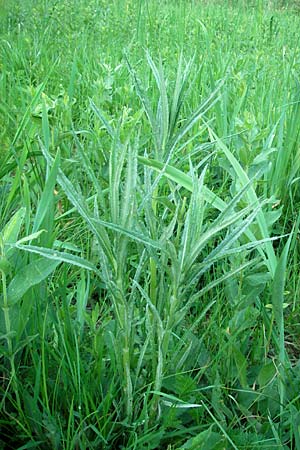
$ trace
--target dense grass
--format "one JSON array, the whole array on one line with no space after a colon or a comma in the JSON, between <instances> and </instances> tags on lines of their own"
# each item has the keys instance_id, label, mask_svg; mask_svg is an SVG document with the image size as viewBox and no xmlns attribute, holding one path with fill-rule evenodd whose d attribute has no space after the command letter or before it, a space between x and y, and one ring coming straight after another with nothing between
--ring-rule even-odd
<instances>
[{"instance_id":1,"label":"dense grass","mask_svg":"<svg viewBox=\"0 0 300 450\"><path fill-rule=\"evenodd\" d=\"M257 449L300 449L299 232L299 204L300 57L299 36L300 18L297 3L173 1L141 0L63 0L8 0L0 2L0 114L1 314L0 449Z\"/></svg>"}]
</instances>

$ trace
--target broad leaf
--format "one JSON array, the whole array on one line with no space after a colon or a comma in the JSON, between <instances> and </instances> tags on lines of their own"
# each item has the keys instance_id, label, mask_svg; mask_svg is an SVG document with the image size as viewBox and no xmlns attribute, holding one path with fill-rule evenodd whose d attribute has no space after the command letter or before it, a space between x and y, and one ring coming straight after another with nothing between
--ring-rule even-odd
<instances>
[{"instance_id":1,"label":"broad leaf","mask_svg":"<svg viewBox=\"0 0 300 450\"><path fill-rule=\"evenodd\" d=\"M38 284L47 278L55 269L60 262L61 261L50 261L43 257L35 260L19 270L8 286L8 300L10 304L17 303L28 290L32 287Z\"/></svg>"}]
</instances>

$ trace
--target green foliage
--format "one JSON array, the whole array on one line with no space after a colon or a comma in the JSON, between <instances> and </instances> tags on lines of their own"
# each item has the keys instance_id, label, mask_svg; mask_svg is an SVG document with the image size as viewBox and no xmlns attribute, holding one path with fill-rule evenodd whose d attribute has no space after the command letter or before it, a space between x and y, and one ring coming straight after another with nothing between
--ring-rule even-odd
<instances>
[{"instance_id":1,"label":"green foliage","mask_svg":"<svg viewBox=\"0 0 300 450\"><path fill-rule=\"evenodd\" d=\"M295 2L229 2L134 0L23 1L0 1L0 270L1 274L0 295L0 448L29 449L242 449L267 448L300 449L299 354L299 183L299 18Z\"/></svg>"}]
</instances>

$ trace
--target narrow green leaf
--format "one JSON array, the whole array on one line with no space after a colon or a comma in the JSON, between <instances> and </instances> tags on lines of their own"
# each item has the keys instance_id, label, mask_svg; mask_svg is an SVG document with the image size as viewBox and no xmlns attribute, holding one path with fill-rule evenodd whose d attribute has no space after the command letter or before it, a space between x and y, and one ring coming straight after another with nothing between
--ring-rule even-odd
<instances>
[{"instance_id":1,"label":"narrow green leaf","mask_svg":"<svg viewBox=\"0 0 300 450\"><path fill-rule=\"evenodd\" d=\"M192 193L193 187L193 181L191 177L187 175L183 172L177 169L170 165L166 165L159 161L139 156L138 157L138 161L147 166L159 172L161 172L168 178L177 183ZM206 201L221 211L225 210L226 203L215 194L211 191L204 185L202 189Z\"/></svg>"},{"instance_id":2,"label":"narrow green leaf","mask_svg":"<svg viewBox=\"0 0 300 450\"><path fill-rule=\"evenodd\" d=\"M10 273L12 269L12 265L10 263L7 258L3 257L0 257L0 271L1 271L6 275Z\"/></svg>"},{"instance_id":3,"label":"narrow green leaf","mask_svg":"<svg viewBox=\"0 0 300 450\"><path fill-rule=\"evenodd\" d=\"M4 244L6 244L15 243L17 239L22 225L25 217L26 208L20 208L5 226L1 234L3 239Z\"/></svg>"},{"instance_id":4,"label":"narrow green leaf","mask_svg":"<svg viewBox=\"0 0 300 450\"><path fill-rule=\"evenodd\" d=\"M41 247L29 245L23 245L18 243L13 245L14 247L28 252L37 254L45 258L59 262L63 262L71 264L94 272L99 274L98 269L91 263L83 258L79 257L80 256L69 254L71 253L62 252L48 248Z\"/></svg>"},{"instance_id":5,"label":"narrow green leaf","mask_svg":"<svg viewBox=\"0 0 300 450\"><path fill-rule=\"evenodd\" d=\"M284 368L288 361L288 357L285 351L284 328L284 291L286 272L288 255L291 241L294 233L292 231L280 257L276 268L273 282L272 297L272 302L274 315L276 323L279 347L279 352L280 372L281 374L279 382L279 391L280 395L281 413L283 410L283 406L285 402L285 379Z\"/></svg>"},{"instance_id":6,"label":"narrow green leaf","mask_svg":"<svg viewBox=\"0 0 300 450\"><path fill-rule=\"evenodd\" d=\"M93 99L89 99L91 108L95 114L100 120L104 126L109 135L114 139L116 137L116 133L113 127L112 127L104 116L92 100Z\"/></svg>"},{"instance_id":7,"label":"narrow green leaf","mask_svg":"<svg viewBox=\"0 0 300 450\"><path fill-rule=\"evenodd\" d=\"M221 81L216 88L202 104L196 109L192 115L183 125L178 131L170 144L169 149L169 155L172 155L175 149L178 144L183 138L199 120L201 118L219 101L220 97L219 92L225 81Z\"/></svg>"},{"instance_id":8,"label":"narrow green leaf","mask_svg":"<svg viewBox=\"0 0 300 450\"><path fill-rule=\"evenodd\" d=\"M38 231L33 233L22 238L15 243L18 244L24 244L26 242L31 241L38 238L42 233L46 232L46 230L40 230Z\"/></svg>"},{"instance_id":9,"label":"narrow green leaf","mask_svg":"<svg viewBox=\"0 0 300 450\"><path fill-rule=\"evenodd\" d=\"M157 122L152 108L151 103L144 90L140 82L137 77L137 75L130 63L128 57L125 52L125 59L128 70L131 76L138 96L144 108L145 112L147 116L152 129L152 132L156 149L156 155L158 155L159 147L159 132Z\"/></svg>"},{"instance_id":10,"label":"narrow green leaf","mask_svg":"<svg viewBox=\"0 0 300 450\"><path fill-rule=\"evenodd\" d=\"M12 143L12 147L14 146L22 134L26 127L30 119L32 110L38 102L39 98L45 87L46 83L47 80L46 80L38 86L34 95L24 114L13 139Z\"/></svg>"},{"instance_id":11,"label":"narrow green leaf","mask_svg":"<svg viewBox=\"0 0 300 450\"><path fill-rule=\"evenodd\" d=\"M163 70L161 57L159 63L159 67L156 66L149 53L147 51L147 59L150 66L154 75L156 82L158 88L160 93L160 97L157 109L157 121L159 129L159 142L161 150L163 155L165 150L168 139L169 131L169 108L167 92L166 87L166 83Z\"/></svg>"},{"instance_id":12,"label":"narrow green leaf","mask_svg":"<svg viewBox=\"0 0 300 450\"><path fill-rule=\"evenodd\" d=\"M96 227L94 222L93 217L88 210L84 199L80 194L75 188L71 182L65 175L61 169L59 169L58 172L57 180L65 192L67 196L71 203L75 206L77 211L82 216L97 239L100 245L103 252L103 257L106 257L110 263L112 268L116 268L116 262L112 250L109 238L107 234L103 228ZM48 164L53 165L53 160L51 156L41 141L40 142L40 146L42 150L44 156Z\"/></svg>"},{"instance_id":13,"label":"narrow green leaf","mask_svg":"<svg viewBox=\"0 0 300 450\"><path fill-rule=\"evenodd\" d=\"M40 227L47 213L49 205L53 197L54 193L54 189L60 163L60 153L58 152L56 156L51 169L48 177L40 200L38 204L33 226L32 232L35 233Z\"/></svg>"},{"instance_id":14,"label":"narrow green leaf","mask_svg":"<svg viewBox=\"0 0 300 450\"><path fill-rule=\"evenodd\" d=\"M173 395L162 392L161 391L153 390L154 391L150 391L150 392L163 398L169 400L167 401L162 400L167 406L171 406L177 408L200 408L203 406L200 404L192 404L184 401Z\"/></svg>"},{"instance_id":15,"label":"narrow green leaf","mask_svg":"<svg viewBox=\"0 0 300 450\"><path fill-rule=\"evenodd\" d=\"M50 146L50 142L51 138L50 131L49 123L48 112L45 98L43 98L42 104L42 127L44 140L45 146L49 151ZM43 93L42 96L43 97Z\"/></svg>"},{"instance_id":16,"label":"narrow green leaf","mask_svg":"<svg viewBox=\"0 0 300 450\"><path fill-rule=\"evenodd\" d=\"M246 186L249 182L249 178L244 170L233 154L223 142L218 137L208 125L207 125L211 135L216 141L219 147L223 152L230 163L235 172L238 179L242 186ZM271 242L267 241L265 245L266 251L268 258L267 262L270 273L274 276L277 261L273 247ZM257 215L257 222L259 226L261 234L262 239L267 239L270 237L266 220L265 216L263 211L259 211ZM245 196L248 200L249 204L255 206L259 204L259 201L255 191L254 187L250 186L248 190L246 191Z\"/></svg>"},{"instance_id":17,"label":"narrow green leaf","mask_svg":"<svg viewBox=\"0 0 300 450\"><path fill-rule=\"evenodd\" d=\"M235 362L236 367L238 374L238 378L243 389L247 389L249 386L248 387L247 376L247 361L245 357L241 351L236 347L238 346L233 345L232 347L232 351Z\"/></svg>"},{"instance_id":18,"label":"narrow green leaf","mask_svg":"<svg viewBox=\"0 0 300 450\"><path fill-rule=\"evenodd\" d=\"M174 167L156 160L138 156L138 161L147 166L159 172L191 192L193 191L193 182L192 178ZM223 213L230 209L236 203L236 199L240 198L241 193L239 193L234 197L228 206L224 201L211 191L203 184L202 190L202 194L204 197L205 201ZM250 229L246 229L245 233L249 240L253 242L257 240L255 236ZM263 246L259 246L258 251L267 264L267 257L264 252ZM273 248L270 243L271 239L268 237L260 240L262 244L265 243ZM250 185L251 181L248 178L248 182L243 186L242 193L246 191ZM257 197L256 200L252 205L259 204ZM257 213L260 214L261 210Z\"/></svg>"},{"instance_id":19,"label":"narrow green leaf","mask_svg":"<svg viewBox=\"0 0 300 450\"><path fill-rule=\"evenodd\" d=\"M84 315L86 310L86 306L88 301L90 283L90 279L89 272L87 272L87 279L85 279L85 274L84 271L81 275L81 278L77 286L77 300L76 304L77 312L77 320L79 324L81 332L84 322Z\"/></svg>"},{"instance_id":20,"label":"narrow green leaf","mask_svg":"<svg viewBox=\"0 0 300 450\"><path fill-rule=\"evenodd\" d=\"M226 439L230 443L234 450L239 450L232 440L229 436L224 428L223 424L217 419L204 402L202 400L202 404L209 415L210 416L221 431Z\"/></svg>"},{"instance_id":21,"label":"narrow green leaf","mask_svg":"<svg viewBox=\"0 0 300 450\"><path fill-rule=\"evenodd\" d=\"M276 269L273 283L272 296L272 301L274 314L277 324L279 331L283 326L283 312L284 294L285 278L286 274L287 260L290 244L292 239L293 233L291 233L287 242L286 243L278 262Z\"/></svg>"},{"instance_id":22,"label":"narrow green leaf","mask_svg":"<svg viewBox=\"0 0 300 450\"><path fill-rule=\"evenodd\" d=\"M98 219L91 219L94 224L98 224L110 229L119 233L127 236L133 240L158 249L162 249L162 247L160 243L142 234L135 231L126 229L116 224L111 223Z\"/></svg>"},{"instance_id":23,"label":"narrow green leaf","mask_svg":"<svg viewBox=\"0 0 300 450\"><path fill-rule=\"evenodd\" d=\"M170 138L174 131L184 99L185 91L188 78L190 74L193 63L195 58L192 58L186 63L184 72L182 74L182 68L184 64L183 61L183 56L182 51L180 54L177 71L176 81L175 86L172 97L172 101L170 111Z\"/></svg>"}]
</instances>

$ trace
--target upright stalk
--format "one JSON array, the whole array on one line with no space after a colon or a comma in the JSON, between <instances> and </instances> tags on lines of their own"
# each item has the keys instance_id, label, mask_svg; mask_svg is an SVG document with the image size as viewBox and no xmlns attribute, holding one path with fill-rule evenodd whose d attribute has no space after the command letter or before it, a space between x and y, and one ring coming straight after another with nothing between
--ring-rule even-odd
<instances>
[{"instance_id":1,"label":"upright stalk","mask_svg":"<svg viewBox=\"0 0 300 450\"><path fill-rule=\"evenodd\" d=\"M14 391L16 398L17 404L20 411L21 405L17 387L16 376L15 364L13 350L12 332L9 311L9 305L7 291L7 284L6 275L5 271L1 268L2 287L3 295L3 303L2 310L3 308L5 326L6 332L6 339L7 343L8 355L10 366L10 378ZM3 246L1 242L1 259L3 259Z\"/></svg>"}]
</instances>

